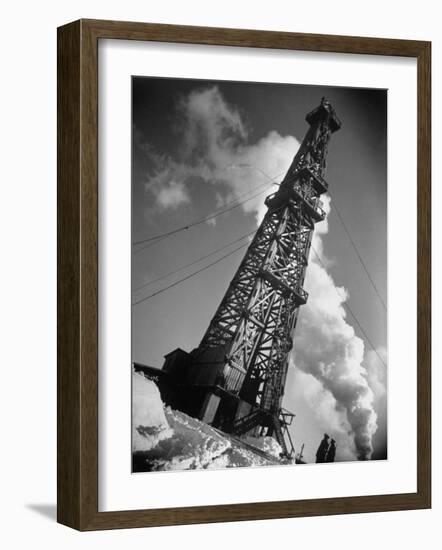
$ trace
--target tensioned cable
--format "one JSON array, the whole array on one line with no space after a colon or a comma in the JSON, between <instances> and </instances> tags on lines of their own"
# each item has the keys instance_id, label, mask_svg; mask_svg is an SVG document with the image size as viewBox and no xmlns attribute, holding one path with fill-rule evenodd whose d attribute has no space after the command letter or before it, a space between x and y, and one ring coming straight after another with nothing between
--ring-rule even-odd
<instances>
[{"instance_id":1,"label":"tensioned cable","mask_svg":"<svg viewBox=\"0 0 442 550\"><path fill-rule=\"evenodd\" d=\"M266 188L242 201L235 203L230 203L230 207L216 212L211 215L199 220L166 233L135 242L134 245L146 243L149 245L154 241L155 243L181 231L187 230L193 227L201 224L211 220L238 207L251 200L257 197L266 191L272 184L265 183ZM147 246L137 249L134 253L136 254L148 247Z\"/></svg>"},{"instance_id":2,"label":"tensioned cable","mask_svg":"<svg viewBox=\"0 0 442 550\"><path fill-rule=\"evenodd\" d=\"M153 293L143 298L132 303L132 305L137 305L150 299L157 295L162 293L175 286L189 279L211 267L215 265L223 260L248 245L245 243L207 265L179 280Z\"/></svg>"},{"instance_id":3,"label":"tensioned cable","mask_svg":"<svg viewBox=\"0 0 442 550\"><path fill-rule=\"evenodd\" d=\"M367 276L373 287L385 311L387 311L387 307L378 290L376 285L373 280L367 268L365 263L358 250L356 245L351 236L350 232L349 232L336 204L332 203L331 202L331 206L335 211L352 245L352 246L356 253L359 260L365 271Z\"/></svg>"},{"instance_id":4,"label":"tensioned cable","mask_svg":"<svg viewBox=\"0 0 442 550\"><path fill-rule=\"evenodd\" d=\"M387 368L387 365L381 357L373 344L363 328L357 318L348 304L349 303L341 302L341 305L349 312L368 342L372 349L376 354L383 365ZM311 244L311 247L315 254L322 267L327 271L325 266L323 262L315 248ZM334 287L336 293L341 300L343 299L339 294L336 288Z\"/></svg>"},{"instance_id":5,"label":"tensioned cable","mask_svg":"<svg viewBox=\"0 0 442 550\"><path fill-rule=\"evenodd\" d=\"M218 253L232 245L256 233L257 229L244 235L205 255L195 260L190 263L178 268L150 281L144 283L135 288L134 287L134 292L138 291L145 287L155 283L181 271L194 265L205 259Z\"/></svg>"},{"instance_id":6,"label":"tensioned cable","mask_svg":"<svg viewBox=\"0 0 442 550\"><path fill-rule=\"evenodd\" d=\"M273 178L260 169L259 170L269 181L259 185L254 189L259 189L265 185L265 189L249 197L243 201L238 201L240 198L248 195L250 191L241 194L232 201L226 205L229 208L224 208L196 221L180 227L174 230L134 242L133 246L139 245L144 243L148 243L145 247L141 247L134 252L136 254L148 247L162 240L179 232L190 229L192 227L204 223L232 210L257 197L266 191L266 189L274 185L280 185L274 180L277 178L284 172L279 173ZM241 167L243 165L237 165Z\"/></svg>"}]
</instances>

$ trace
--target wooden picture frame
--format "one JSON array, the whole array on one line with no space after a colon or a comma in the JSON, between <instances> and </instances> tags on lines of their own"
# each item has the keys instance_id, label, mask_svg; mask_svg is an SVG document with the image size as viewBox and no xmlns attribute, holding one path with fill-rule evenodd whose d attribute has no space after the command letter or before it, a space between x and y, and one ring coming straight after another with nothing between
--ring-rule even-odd
<instances>
[{"instance_id":1,"label":"wooden picture frame","mask_svg":"<svg viewBox=\"0 0 442 550\"><path fill-rule=\"evenodd\" d=\"M90 530L262 519L429 508L431 504L431 397L430 353L431 339L430 219L431 109L431 46L430 42L401 40L183 26L95 20L80 20L58 28L58 412L58 506L58 522L80 530ZM418 200L418 256L417 412L417 492L413 493L224 505L108 512L98 512L98 169L98 43L99 39L115 39L310 51L411 57L417 59L418 83L418 144Z\"/></svg>"}]
</instances>

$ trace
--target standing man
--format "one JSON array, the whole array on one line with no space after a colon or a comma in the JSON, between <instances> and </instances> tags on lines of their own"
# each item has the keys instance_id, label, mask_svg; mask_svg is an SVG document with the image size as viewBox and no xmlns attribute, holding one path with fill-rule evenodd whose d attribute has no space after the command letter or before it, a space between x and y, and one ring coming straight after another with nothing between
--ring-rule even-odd
<instances>
[{"instance_id":1,"label":"standing man","mask_svg":"<svg viewBox=\"0 0 442 550\"><path fill-rule=\"evenodd\" d=\"M326 457L329 445L329 438L328 434L324 434L324 436L320 444L316 453L316 463L322 463L326 462Z\"/></svg>"},{"instance_id":2,"label":"standing man","mask_svg":"<svg viewBox=\"0 0 442 550\"><path fill-rule=\"evenodd\" d=\"M331 439L331 442L326 455L325 461L328 462L334 462L335 458L336 450L336 443L334 439Z\"/></svg>"}]
</instances>

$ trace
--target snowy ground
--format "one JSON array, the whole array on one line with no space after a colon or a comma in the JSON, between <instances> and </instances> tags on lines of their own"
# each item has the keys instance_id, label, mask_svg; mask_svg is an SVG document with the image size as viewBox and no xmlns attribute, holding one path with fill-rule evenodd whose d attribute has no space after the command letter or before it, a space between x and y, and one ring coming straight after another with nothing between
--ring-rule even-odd
<instances>
[{"instance_id":1,"label":"snowy ground","mask_svg":"<svg viewBox=\"0 0 442 550\"><path fill-rule=\"evenodd\" d=\"M133 373L133 415L132 419L134 466L134 471L152 471L227 468L246 466L266 466L281 463L279 456L281 448L273 438L267 437L261 438L245 437L242 441L225 435L211 427L183 413L164 406L158 389L154 382L148 379L141 373ZM252 446L260 450L254 452Z\"/></svg>"}]
</instances>

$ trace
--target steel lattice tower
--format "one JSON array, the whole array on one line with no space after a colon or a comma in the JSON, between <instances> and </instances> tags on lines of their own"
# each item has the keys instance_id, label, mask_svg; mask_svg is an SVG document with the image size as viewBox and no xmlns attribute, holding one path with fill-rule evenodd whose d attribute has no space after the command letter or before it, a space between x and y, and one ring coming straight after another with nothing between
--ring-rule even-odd
<instances>
[{"instance_id":1,"label":"steel lattice tower","mask_svg":"<svg viewBox=\"0 0 442 550\"><path fill-rule=\"evenodd\" d=\"M227 432L242 434L253 430L275 436L285 453L289 455L283 432L293 415L281 409L288 366L289 355L293 345L293 336L300 306L306 303L308 297L303 288L314 224L324 219L326 213L321 209L320 195L328 191L328 185L324 179L327 149L331 134L340 128L340 123L330 103L323 98L321 104L305 117L310 126L292 163L277 192L267 197L265 203L268 209L199 346L191 354L191 376L195 385L206 386L207 390L198 416ZM211 382L206 378L211 373Z\"/></svg>"}]
</instances>

